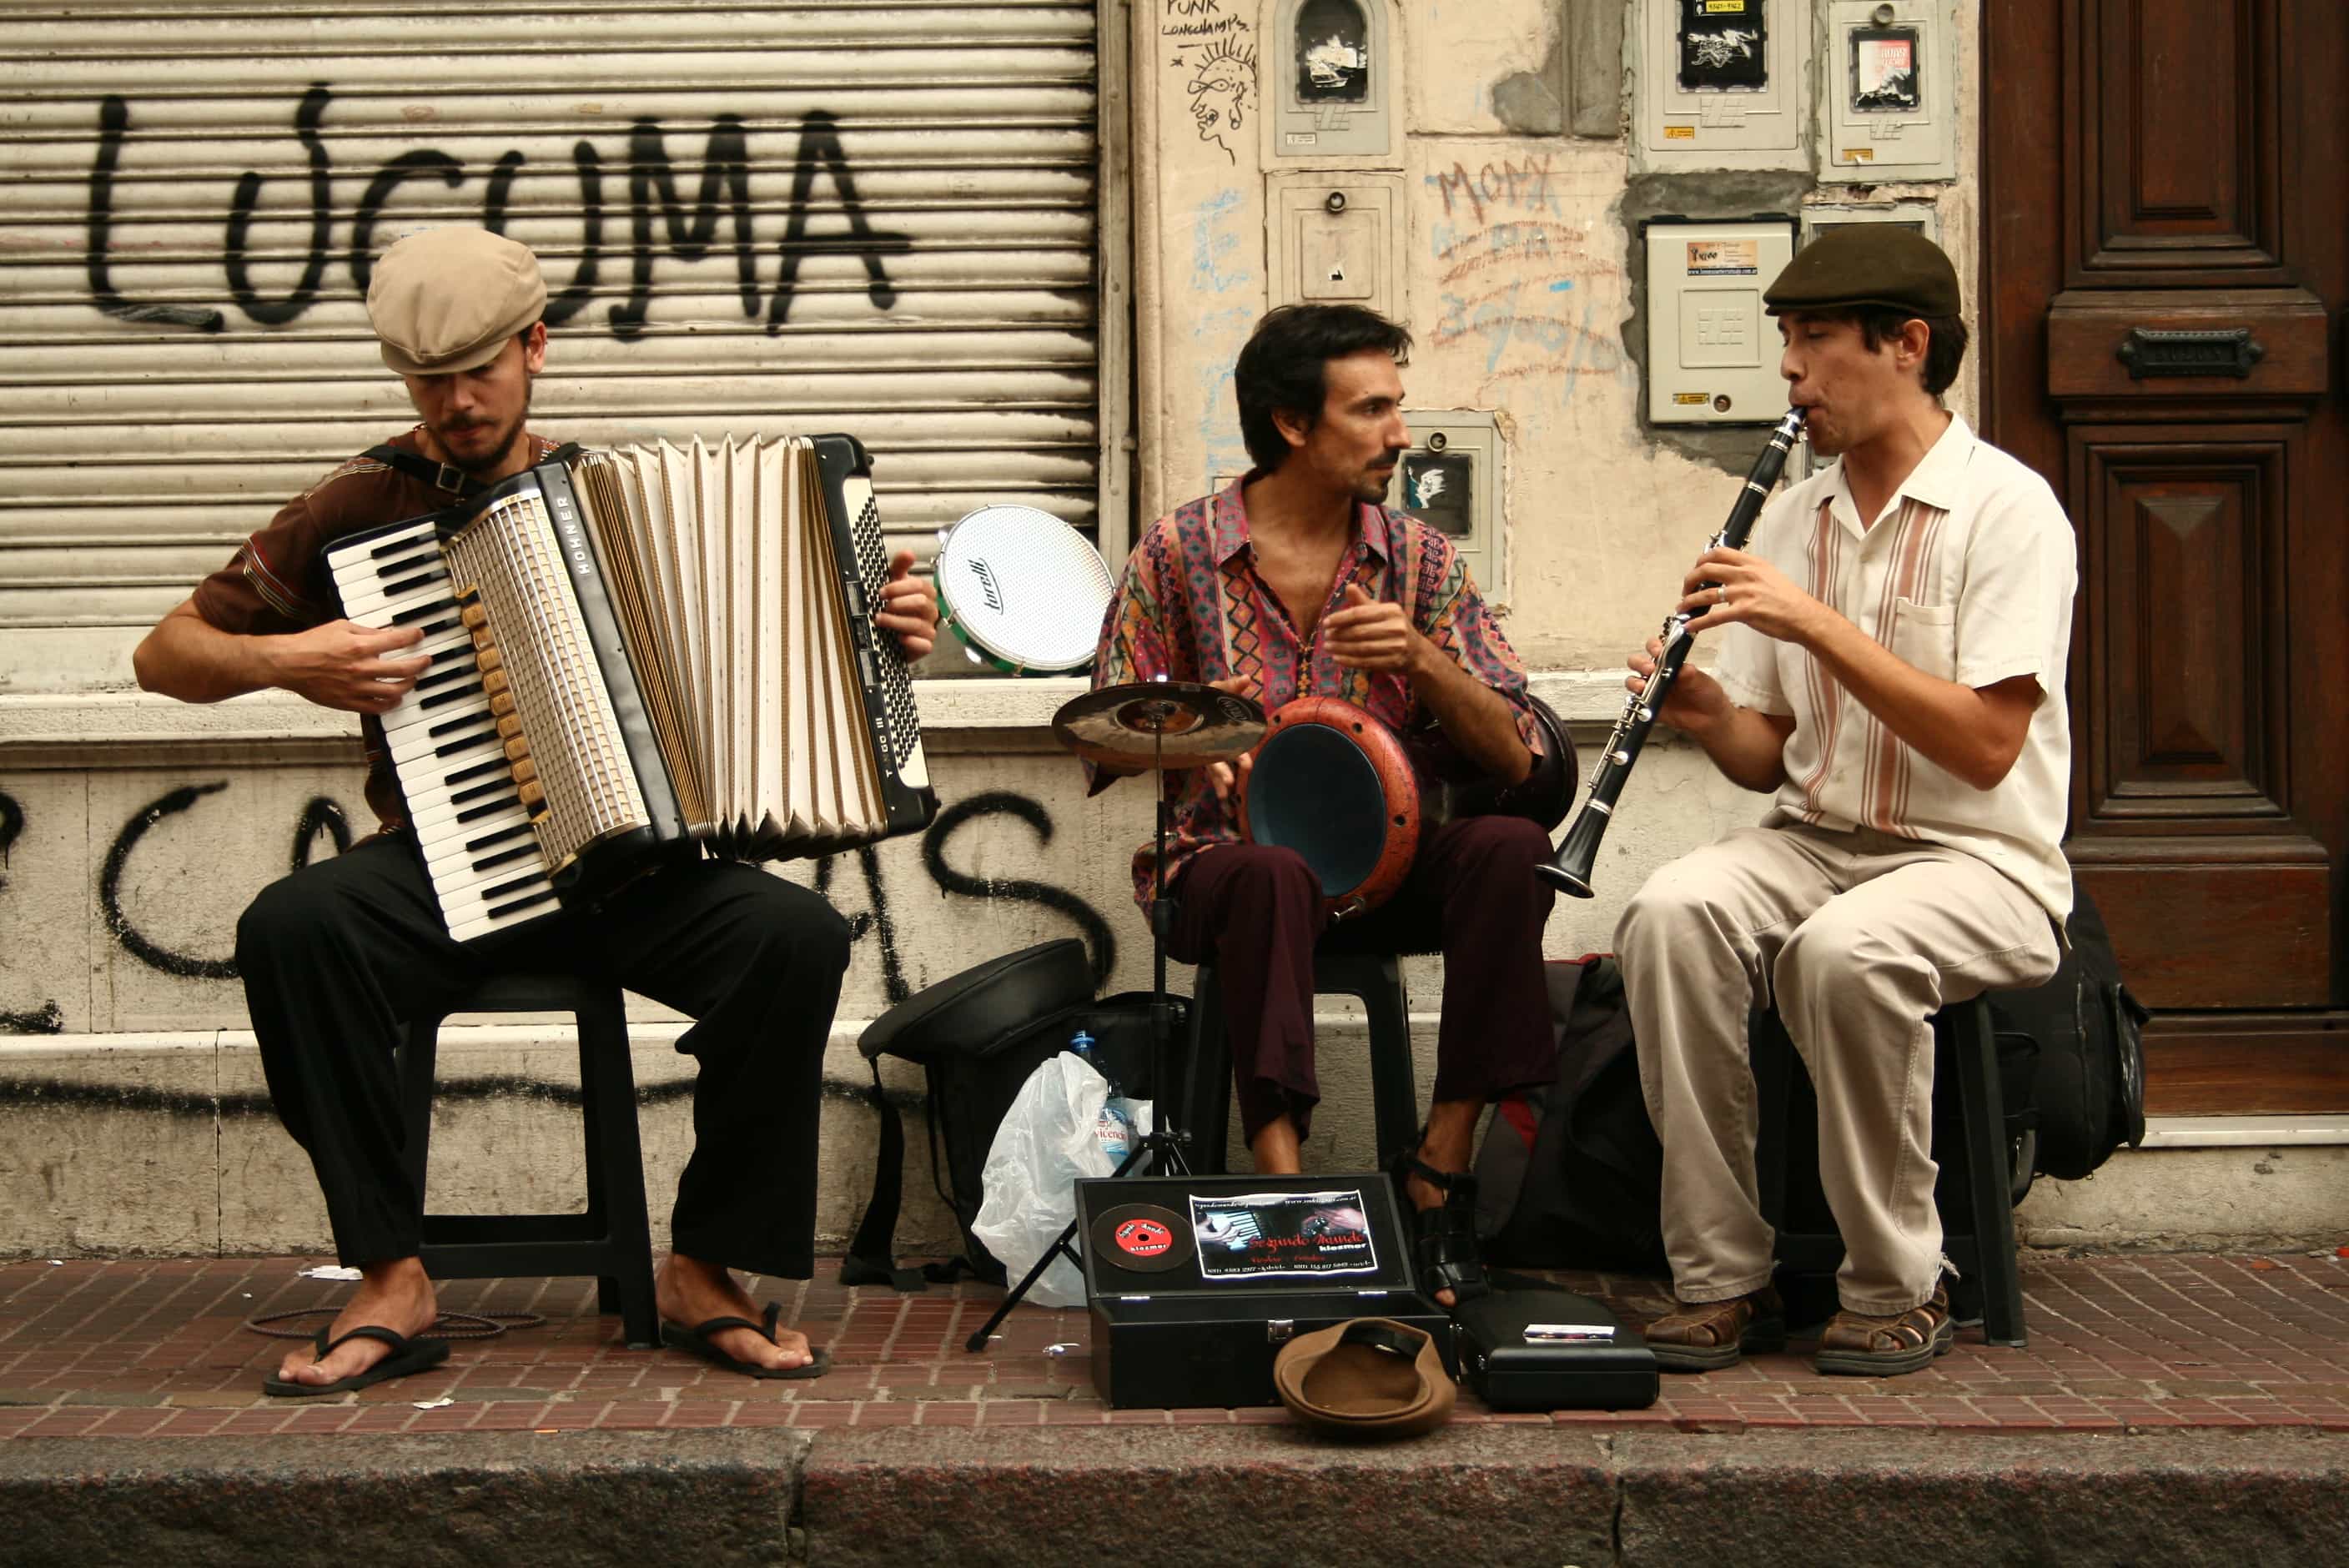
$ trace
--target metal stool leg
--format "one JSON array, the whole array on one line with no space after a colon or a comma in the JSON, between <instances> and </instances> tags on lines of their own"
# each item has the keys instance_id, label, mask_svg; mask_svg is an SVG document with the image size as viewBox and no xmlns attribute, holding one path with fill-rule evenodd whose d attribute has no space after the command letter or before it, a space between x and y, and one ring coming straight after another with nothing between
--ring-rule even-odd
<instances>
[{"instance_id":1,"label":"metal stool leg","mask_svg":"<svg viewBox=\"0 0 2349 1568\"><path fill-rule=\"evenodd\" d=\"M1376 1160L1381 1163L1402 1151L1416 1151L1420 1121L1413 1064L1406 991L1401 977L1399 959L1393 954L1365 954L1317 962L1316 990L1356 995L1367 1009Z\"/></svg>"},{"instance_id":2,"label":"metal stool leg","mask_svg":"<svg viewBox=\"0 0 2349 1568\"><path fill-rule=\"evenodd\" d=\"M398 1072L405 1144L401 1158L420 1213L424 1206L437 1057L437 1036L442 1018L439 1016L412 1021L399 1053Z\"/></svg>"},{"instance_id":3,"label":"metal stool leg","mask_svg":"<svg viewBox=\"0 0 2349 1568\"><path fill-rule=\"evenodd\" d=\"M599 1275L599 1308L620 1313L626 1342L633 1347L651 1347L659 1342L636 1100L624 1010L618 993L605 989L585 996L577 1014L590 1225L608 1237L607 1273Z\"/></svg>"},{"instance_id":4,"label":"metal stool leg","mask_svg":"<svg viewBox=\"0 0 2349 1568\"><path fill-rule=\"evenodd\" d=\"M1231 1056L1216 969L1213 964L1201 964L1195 970L1190 1014L1188 1059L1184 1077L1184 1100L1196 1174L1225 1174L1228 1169L1228 1119L1233 1090Z\"/></svg>"},{"instance_id":5,"label":"metal stool leg","mask_svg":"<svg viewBox=\"0 0 2349 1568\"><path fill-rule=\"evenodd\" d=\"M1994 1035L1986 999L1978 997L1945 1009L1941 1018L1951 1031L1961 1099L1977 1265L1984 1289L1984 1330L1988 1343L2020 1347L2026 1344L2013 1217L2002 1101Z\"/></svg>"}]
</instances>

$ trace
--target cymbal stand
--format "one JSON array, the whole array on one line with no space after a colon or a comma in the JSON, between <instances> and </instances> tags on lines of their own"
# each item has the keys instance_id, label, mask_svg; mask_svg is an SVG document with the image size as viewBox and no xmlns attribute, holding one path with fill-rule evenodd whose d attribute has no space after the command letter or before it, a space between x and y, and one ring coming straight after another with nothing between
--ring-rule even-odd
<instances>
[{"instance_id":1,"label":"cymbal stand","mask_svg":"<svg viewBox=\"0 0 2349 1568\"><path fill-rule=\"evenodd\" d=\"M1150 1009L1153 1131L1136 1140L1111 1179L1123 1178L1148 1156L1158 1156L1157 1171L1188 1175L1191 1136L1168 1108L1181 1106L1182 1095L1174 1091L1170 1068L1171 1008L1166 991L1165 931L1171 913L1166 899L1164 863L1171 811L1164 793L1164 728L1154 729L1152 775L1156 787L1155 848L1153 902L1150 917L1154 953L1154 982ZM1013 1307L1019 1305L1057 1256L1082 1269L1074 1241L1080 1220L1074 1216L980 1327L966 1339L966 1353L980 1353ZM1161 727L1171 711L1158 717Z\"/></svg>"}]
</instances>

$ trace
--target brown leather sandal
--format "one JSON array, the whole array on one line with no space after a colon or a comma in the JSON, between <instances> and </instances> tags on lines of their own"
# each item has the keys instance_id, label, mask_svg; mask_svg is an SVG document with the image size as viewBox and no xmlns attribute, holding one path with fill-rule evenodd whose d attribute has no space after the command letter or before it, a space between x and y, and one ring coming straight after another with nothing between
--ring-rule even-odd
<instances>
[{"instance_id":1,"label":"brown leather sandal","mask_svg":"<svg viewBox=\"0 0 2349 1568\"><path fill-rule=\"evenodd\" d=\"M1734 1366L1745 1352L1763 1353L1784 1349L1787 1336L1783 1303L1773 1286L1765 1286L1746 1295L1708 1304L1676 1303L1676 1310L1645 1327L1645 1339L1661 1369L1698 1373Z\"/></svg>"},{"instance_id":2,"label":"brown leather sandal","mask_svg":"<svg viewBox=\"0 0 2349 1568\"><path fill-rule=\"evenodd\" d=\"M1928 1302L1899 1315L1878 1316L1840 1309L1822 1335L1814 1367L1821 1374L1884 1377L1901 1375L1923 1368L1953 1347L1954 1322L1945 1284L1938 1284Z\"/></svg>"}]
</instances>

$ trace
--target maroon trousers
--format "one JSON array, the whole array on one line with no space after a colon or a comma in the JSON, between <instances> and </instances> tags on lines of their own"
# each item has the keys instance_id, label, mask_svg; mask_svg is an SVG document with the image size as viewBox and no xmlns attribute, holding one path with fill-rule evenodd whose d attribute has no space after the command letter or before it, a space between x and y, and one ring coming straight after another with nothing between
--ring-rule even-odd
<instances>
[{"instance_id":1,"label":"maroon trousers","mask_svg":"<svg viewBox=\"0 0 2349 1568\"><path fill-rule=\"evenodd\" d=\"M1493 816L1452 821L1423 839L1409 878L1392 900L1369 914L1330 927L1317 879L1296 851L1238 843L1206 849L1184 868L1169 895L1176 901L1166 948L1180 963L1215 962L1219 973L1243 1128L1248 1139L1286 1113L1304 1136L1319 1094L1313 1063L1313 953L1326 928L1330 944L1371 952L1443 952L1444 978L1433 1100L1485 1099L1548 1081L1554 1069L1554 1044L1542 964L1541 934L1555 895L1532 869L1551 853L1544 830L1521 818Z\"/></svg>"}]
</instances>

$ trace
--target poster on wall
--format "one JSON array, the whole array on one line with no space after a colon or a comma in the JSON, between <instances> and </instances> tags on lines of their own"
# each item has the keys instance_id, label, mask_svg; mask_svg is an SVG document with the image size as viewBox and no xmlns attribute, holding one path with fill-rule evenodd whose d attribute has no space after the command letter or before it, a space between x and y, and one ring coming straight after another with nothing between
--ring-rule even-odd
<instances>
[{"instance_id":1,"label":"poster on wall","mask_svg":"<svg viewBox=\"0 0 2349 1568\"><path fill-rule=\"evenodd\" d=\"M1299 105L1364 104L1369 93L1370 26L1367 15L1356 0L1309 0L1296 11L1293 44L1298 73L1295 91Z\"/></svg>"},{"instance_id":2,"label":"poster on wall","mask_svg":"<svg viewBox=\"0 0 2349 1568\"><path fill-rule=\"evenodd\" d=\"M1473 491L1474 459L1470 452L1408 451L1402 459L1403 484L1402 508L1452 538L1466 538L1472 533L1475 514Z\"/></svg>"},{"instance_id":3,"label":"poster on wall","mask_svg":"<svg viewBox=\"0 0 2349 1568\"><path fill-rule=\"evenodd\" d=\"M1767 0L1680 0L1678 82L1687 91L1758 91L1768 86L1765 51Z\"/></svg>"},{"instance_id":4,"label":"poster on wall","mask_svg":"<svg viewBox=\"0 0 2349 1568\"><path fill-rule=\"evenodd\" d=\"M1854 29L1850 36L1850 110L1864 113L1910 113L1920 109L1922 100L1918 71L1920 51L1919 28L1891 26Z\"/></svg>"}]
</instances>

